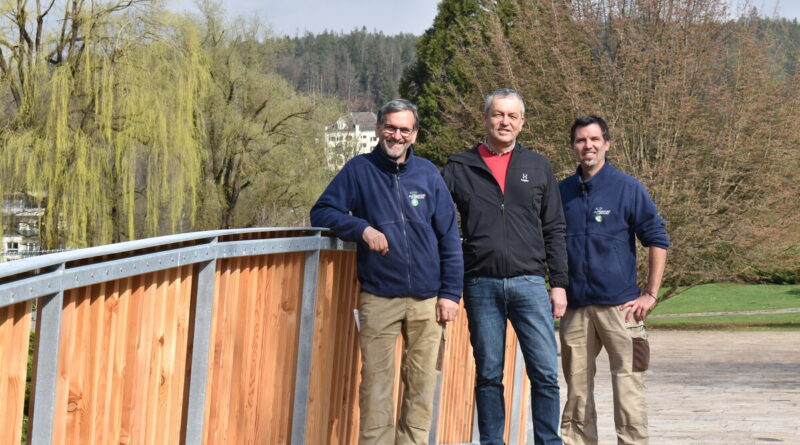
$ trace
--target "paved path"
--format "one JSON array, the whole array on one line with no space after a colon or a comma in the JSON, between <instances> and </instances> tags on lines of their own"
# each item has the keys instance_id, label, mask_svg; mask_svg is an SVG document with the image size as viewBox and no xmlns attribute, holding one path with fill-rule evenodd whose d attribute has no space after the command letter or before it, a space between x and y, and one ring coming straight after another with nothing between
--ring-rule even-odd
<instances>
[{"instance_id":1,"label":"paved path","mask_svg":"<svg viewBox=\"0 0 800 445\"><path fill-rule=\"evenodd\" d=\"M784 309L762 310L741 311L719 312L688 313L680 314L657 314L649 315L648 318L675 318L698 317L716 316L739 315L750 315L771 314L800 313L800 308L786 308Z\"/></svg>"},{"instance_id":2,"label":"paved path","mask_svg":"<svg viewBox=\"0 0 800 445\"><path fill-rule=\"evenodd\" d=\"M649 332L652 352L651 367L646 379L651 445L754 445L770 443L800 445L800 332L704 331L672 331L656 330ZM616 444L613 422L611 388L606 355L602 350L599 358L595 392L598 410L600 445ZM566 395L562 378L562 405Z\"/></svg>"}]
</instances>

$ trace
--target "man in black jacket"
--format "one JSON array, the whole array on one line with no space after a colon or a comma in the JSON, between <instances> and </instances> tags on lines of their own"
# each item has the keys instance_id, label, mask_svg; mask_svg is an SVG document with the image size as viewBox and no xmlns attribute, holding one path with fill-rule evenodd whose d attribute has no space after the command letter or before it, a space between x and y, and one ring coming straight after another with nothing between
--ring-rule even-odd
<instances>
[{"instance_id":1,"label":"man in black jacket","mask_svg":"<svg viewBox=\"0 0 800 445\"><path fill-rule=\"evenodd\" d=\"M468 151L451 156L444 170L445 181L460 212L465 266L464 297L477 372L476 397L481 444L503 444L505 419L502 381L507 319L511 322L519 340L532 388L531 392L535 444L562 444L558 435L559 401L557 358L553 319L562 317L566 308L567 260L565 245L565 225L558 187L549 160L517 144L517 137L524 123L524 101L516 91L503 88L486 95L482 120L488 133L485 141ZM548 295L544 278L548 271L551 289Z\"/></svg>"}]
</instances>

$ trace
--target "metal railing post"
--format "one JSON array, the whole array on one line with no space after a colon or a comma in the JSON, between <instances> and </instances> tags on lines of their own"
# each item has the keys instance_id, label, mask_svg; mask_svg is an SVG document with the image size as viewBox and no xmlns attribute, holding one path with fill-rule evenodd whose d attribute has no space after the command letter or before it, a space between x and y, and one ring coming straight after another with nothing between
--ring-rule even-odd
<instances>
[{"instance_id":1,"label":"metal railing post","mask_svg":"<svg viewBox=\"0 0 800 445\"><path fill-rule=\"evenodd\" d=\"M186 423L185 445L198 445L203 443L206 392L209 362L210 338L212 323L213 303L217 263L217 258L198 264L198 276L192 349L192 354ZM215 249L217 244L216 237L210 244L210 248Z\"/></svg>"},{"instance_id":2,"label":"metal railing post","mask_svg":"<svg viewBox=\"0 0 800 445\"><path fill-rule=\"evenodd\" d=\"M291 445L305 445L305 439L308 410L308 401L314 334L314 325L316 314L316 306L320 250L318 249L306 253L305 257L304 276L298 343L297 364L295 381L293 407ZM320 236L319 231L316 236Z\"/></svg>"},{"instance_id":3,"label":"metal railing post","mask_svg":"<svg viewBox=\"0 0 800 445\"><path fill-rule=\"evenodd\" d=\"M437 378L435 390L434 394L432 424L429 435L429 444L436 444L436 441L438 429L438 423L440 403L442 386L442 371L439 371Z\"/></svg>"},{"instance_id":4,"label":"metal railing post","mask_svg":"<svg viewBox=\"0 0 800 445\"><path fill-rule=\"evenodd\" d=\"M62 309L64 298L64 292L61 288L57 293L41 297L39 301L38 313L36 323L36 357L32 380L36 384L32 390L33 416L31 420L31 435L28 443L32 445L50 445L52 438L55 410L55 403L57 380ZM62 263L57 270L58 275L63 275L66 265Z\"/></svg>"}]
</instances>

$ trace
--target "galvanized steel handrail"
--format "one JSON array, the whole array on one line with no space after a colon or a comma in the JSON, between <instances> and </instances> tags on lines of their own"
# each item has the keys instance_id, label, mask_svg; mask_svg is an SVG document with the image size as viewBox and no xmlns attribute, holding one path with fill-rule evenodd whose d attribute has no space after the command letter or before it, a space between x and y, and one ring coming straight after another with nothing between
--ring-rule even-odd
<instances>
[{"instance_id":1,"label":"galvanized steel handrail","mask_svg":"<svg viewBox=\"0 0 800 445\"><path fill-rule=\"evenodd\" d=\"M353 245L334 238L321 236L322 228L302 228L237 229L209 231L172 235L62 252L14 261L0 264L0 307L6 306L52 294L60 291L179 266L198 263L218 258L228 258L253 255L320 250L354 249ZM196 243L188 247L171 248L160 252L72 267L65 267L69 263L144 250L162 248L189 242ZM229 241L219 242L220 237L286 231L297 232L308 231L310 236L287 238ZM24 275L36 274L28 278ZM21 279L13 278L21 275Z\"/></svg>"}]
</instances>

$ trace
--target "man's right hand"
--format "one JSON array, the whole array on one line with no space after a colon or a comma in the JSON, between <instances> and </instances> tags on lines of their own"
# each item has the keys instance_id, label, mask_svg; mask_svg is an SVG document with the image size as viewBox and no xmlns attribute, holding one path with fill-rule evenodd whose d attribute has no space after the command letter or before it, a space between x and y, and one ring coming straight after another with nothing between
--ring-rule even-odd
<instances>
[{"instance_id":1,"label":"man's right hand","mask_svg":"<svg viewBox=\"0 0 800 445\"><path fill-rule=\"evenodd\" d=\"M379 253L384 256L389 250L388 242L384 234L370 226L368 226L363 230L362 238L367 244L370 249Z\"/></svg>"}]
</instances>

